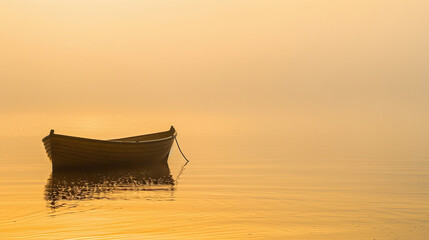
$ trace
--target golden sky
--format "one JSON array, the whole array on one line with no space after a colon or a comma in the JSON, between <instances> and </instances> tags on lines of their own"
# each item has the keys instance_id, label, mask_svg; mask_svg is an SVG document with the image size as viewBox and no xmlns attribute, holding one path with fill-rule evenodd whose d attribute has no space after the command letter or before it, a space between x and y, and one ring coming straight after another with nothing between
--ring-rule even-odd
<instances>
[{"instance_id":1,"label":"golden sky","mask_svg":"<svg viewBox=\"0 0 429 240\"><path fill-rule=\"evenodd\" d=\"M226 112L271 112L304 110L315 111L383 112L387 114L398 111L409 114L426 114L429 101L429 26L429 1L379 1L375 0L351 1L337 0L331 1L273 0L269 1L235 0L222 1L214 0L195 1L79 0L34 0L30 1L4 0L0 2L0 108L2 112L36 110L81 109L114 109L123 108L146 111L179 109L191 111Z\"/></svg>"}]
</instances>

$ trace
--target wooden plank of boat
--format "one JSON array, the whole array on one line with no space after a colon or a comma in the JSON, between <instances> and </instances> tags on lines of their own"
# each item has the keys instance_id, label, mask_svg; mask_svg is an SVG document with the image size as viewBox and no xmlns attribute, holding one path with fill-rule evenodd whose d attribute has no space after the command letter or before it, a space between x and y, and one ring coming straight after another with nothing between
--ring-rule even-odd
<instances>
[{"instance_id":1,"label":"wooden plank of boat","mask_svg":"<svg viewBox=\"0 0 429 240\"><path fill-rule=\"evenodd\" d=\"M51 161L54 170L92 169L112 167L113 166L146 166L164 164L167 162L168 156L177 133L172 125L169 131L162 132L123 138L107 140L101 140L85 138L56 134L51 130L50 134L42 139L48 156Z\"/></svg>"}]
</instances>

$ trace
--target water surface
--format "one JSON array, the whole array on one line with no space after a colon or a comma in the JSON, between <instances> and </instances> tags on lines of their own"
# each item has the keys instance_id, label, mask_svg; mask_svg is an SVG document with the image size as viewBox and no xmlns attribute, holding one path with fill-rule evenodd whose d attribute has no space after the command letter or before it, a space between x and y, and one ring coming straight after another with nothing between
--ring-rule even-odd
<instances>
[{"instance_id":1,"label":"water surface","mask_svg":"<svg viewBox=\"0 0 429 240\"><path fill-rule=\"evenodd\" d=\"M178 138L184 151L191 161L186 165L177 148L173 145L168 167L160 169L86 173L60 174L52 173L50 163L44 151L41 138L50 131L48 125L55 127L57 132L104 138L117 137L165 129L159 126L162 120L150 121L141 116L129 116L116 119L102 115L94 116L92 122L83 124L71 116L45 115L39 128L26 128L12 120L8 126L22 131L3 131L2 137L0 185L0 239L263 239L429 239L429 159L415 157L404 158L382 149L382 143L376 152L363 147L354 151L332 148L332 144L345 139L344 146L354 143L357 149L360 142L339 136L325 128L321 136L321 128L304 129L302 125L295 125L295 130L285 127L279 132L280 121L265 122L267 131L261 131L245 124L245 119L212 118L206 117L194 122L177 118ZM136 122L147 123L144 128ZM32 117L42 119L41 114ZM385 149L391 146L384 142ZM400 152L408 149L405 145Z\"/></svg>"}]
</instances>

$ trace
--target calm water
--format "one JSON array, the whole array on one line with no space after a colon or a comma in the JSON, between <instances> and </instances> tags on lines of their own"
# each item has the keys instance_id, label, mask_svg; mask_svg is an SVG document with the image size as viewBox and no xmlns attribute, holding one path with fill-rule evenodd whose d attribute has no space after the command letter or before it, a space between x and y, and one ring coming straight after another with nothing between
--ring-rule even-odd
<instances>
[{"instance_id":1,"label":"calm water","mask_svg":"<svg viewBox=\"0 0 429 240\"><path fill-rule=\"evenodd\" d=\"M385 141L374 141L369 130L362 127L356 134L339 135L326 125L310 128L304 124L285 127L282 119L270 118L255 120L218 118L214 117L188 119L171 116L179 133L178 138L190 161L187 165L174 145L167 168L88 174L52 175L50 163L44 151L41 140L53 128L59 133L105 138L117 137L167 129L171 120L160 116L128 116L123 118L107 115L94 116L46 115L40 114L30 116L12 115L1 119L7 128L1 130L0 167L0 239L311 239L429 239L429 161L414 152L410 158L406 157L407 150L426 143L418 142L395 149ZM27 119L33 119L32 123L26 123Z\"/></svg>"}]
</instances>

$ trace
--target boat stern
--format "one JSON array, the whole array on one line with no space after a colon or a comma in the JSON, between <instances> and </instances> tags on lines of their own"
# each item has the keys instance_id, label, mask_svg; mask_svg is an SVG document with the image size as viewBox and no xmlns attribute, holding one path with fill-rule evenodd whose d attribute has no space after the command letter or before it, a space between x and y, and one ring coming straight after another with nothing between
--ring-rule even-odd
<instances>
[{"instance_id":1,"label":"boat stern","mask_svg":"<svg viewBox=\"0 0 429 240\"><path fill-rule=\"evenodd\" d=\"M50 160L52 161L52 137L54 134L54 130L51 130L49 135L48 135L42 139L42 141L44 145L46 152Z\"/></svg>"}]
</instances>

